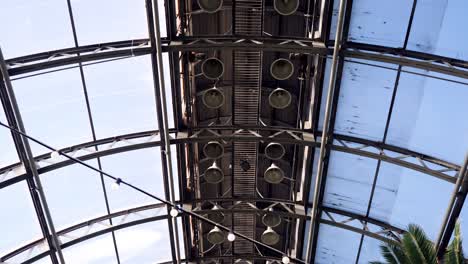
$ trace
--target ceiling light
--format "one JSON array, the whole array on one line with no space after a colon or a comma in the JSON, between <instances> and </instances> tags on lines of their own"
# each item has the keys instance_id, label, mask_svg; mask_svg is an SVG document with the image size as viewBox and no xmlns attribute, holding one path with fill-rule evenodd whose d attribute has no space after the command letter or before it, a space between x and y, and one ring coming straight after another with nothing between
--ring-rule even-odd
<instances>
[{"instance_id":1,"label":"ceiling light","mask_svg":"<svg viewBox=\"0 0 468 264\"><path fill-rule=\"evenodd\" d=\"M177 217L179 212L178 211L176 208L172 208L170 211L170 215L173 217Z\"/></svg>"},{"instance_id":2,"label":"ceiling light","mask_svg":"<svg viewBox=\"0 0 468 264\"><path fill-rule=\"evenodd\" d=\"M208 214L208 218L213 221L217 223L221 223L225 221L224 220L225 217L223 213L219 212L220 208L216 205L210 210L212 211Z\"/></svg>"},{"instance_id":3,"label":"ceiling light","mask_svg":"<svg viewBox=\"0 0 468 264\"><path fill-rule=\"evenodd\" d=\"M119 178L118 177L112 185L111 184L111 189L114 190L118 190L120 187L120 183L123 181Z\"/></svg>"},{"instance_id":4,"label":"ceiling light","mask_svg":"<svg viewBox=\"0 0 468 264\"><path fill-rule=\"evenodd\" d=\"M202 10L208 13L214 13L218 11L222 7L223 1L224 0L198 0L198 4Z\"/></svg>"},{"instance_id":5,"label":"ceiling light","mask_svg":"<svg viewBox=\"0 0 468 264\"><path fill-rule=\"evenodd\" d=\"M236 238L236 237L233 233L229 233L227 237L228 241L233 242Z\"/></svg>"},{"instance_id":6,"label":"ceiling light","mask_svg":"<svg viewBox=\"0 0 468 264\"><path fill-rule=\"evenodd\" d=\"M215 87L209 89L204 92L202 98L203 104L207 107L212 109L216 109L224 105L225 99L225 97L222 91Z\"/></svg>"},{"instance_id":7,"label":"ceiling light","mask_svg":"<svg viewBox=\"0 0 468 264\"><path fill-rule=\"evenodd\" d=\"M261 241L264 243L268 245L274 245L278 243L280 239L279 235L270 227L266 227L268 228L262 233L261 237Z\"/></svg>"},{"instance_id":8,"label":"ceiling light","mask_svg":"<svg viewBox=\"0 0 468 264\"><path fill-rule=\"evenodd\" d=\"M222 231L216 226L208 233L207 238L208 241L213 244L220 244L224 242L225 238L225 237Z\"/></svg>"},{"instance_id":9,"label":"ceiling light","mask_svg":"<svg viewBox=\"0 0 468 264\"><path fill-rule=\"evenodd\" d=\"M278 184L282 181L284 177L284 173L282 169L277 166L274 163L265 171L264 176L265 181L272 184Z\"/></svg>"},{"instance_id":10,"label":"ceiling light","mask_svg":"<svg viewBox=\"0 0 468 264\"><path fill-rule=\"evenodd\" d=\"M284 16L290 15L296 12L299 6L299 0L274 0L274 7L277 12L282 15L286 15Z\"/></svg>"},{"instance_id":11,"label":"ceiling light","mask_svg":"<svg viewBox=\"0 0 468 264\"><path fill-rule=\"evenodd\" d=\"M285 80L291 77L294 71L294 66L291 61L288 60L283 58L281 58L276 60L272 63L270 68L270 72L273 77L278 80Z\"/></svg>"},{"instance_id":12,"label":"ceiling light","mask_svg":"<svg viewBox=\"0 0 468 264\"><path fill-rule=\"evenodd\" d=\"M290 93L286 90L281 88L277 88L270 93L269 98L268 97L270 106L276 109L283 109L289 106L291 103L292 98Z\"/></svg>"},{"instance_id":13,"label":"ceiling light","mask_svg":"<svg viewBox=\"0 0 468 264\"><path fill-rule=\"evenodd\" d=\"M277 160L281 159L284 155L285 153L285 149L283 145L279 143L272 142L268 144L265 149L265 153L266 157L272 160Z\"/></svg>"},{"instance_id":14,"label":"ceiling light","mask_svg":"<svg viewBox=\"0 0 468 264\"><path fill-rule=\"evenodd\" d=\"M51 151L50 157L52 161L58 161L60 159L60 155L62 155L57 151L53 151L52 153Z\"/></svg>"},{"instance_id":15,"label":"ceiling light","mask_svg":"<svg viewBox=\"0 0 468 264\"><path fill-rule=\"evenodd\" d=\"M217 159L221 157L224 153L224 148L222 144L220 142L216 141L211 141L206 144L205 144L203 148L203 152L206 157L210 159Z\"/></svg>"},{"instance_id":16,"label":"ceiling light","mask_svg":"<svg viewBox=\"0 0 468 264\"><path fill-rule=\"evenodd\" d=\"M224 65L222 61L214 57L213 57L206 59L202 64L202 72L206 78L211 79L218 79L223 75L224 71Z\"/></svg>"},{"instance_id":17,"label":"ceiling light","mask_svg":"<svg viewBox=\"0 0 468 264\"><path fill-rule=\"evenodd\" d=\"M289 257L285 256L283 256L282 259L282 263L287 264L291 263L290 262L290 261Z\"/></svg>"},{"instance_id":18,"label":"ceiling light","mask_svg":"<svg viewBox=\"0 0 468 264\"><path fill-rule=\"evenodd\" d=\"M222 170L217 166L216 162L213 162L212 166L211 166L206 170L204 174L205 180L209 183L213 184L220 183L224 178L224 174Z\"/></svg>"},{"instance_id":19,"label":"ceiling light","mask_svg":"<svg viewBox=\"0 0 468 264\"><path fill-rule=\"evenodd\" d=\"M270 227L277 227L281 222L281 216L278 214L274 213L272 209L270 209L267 213L263 215L262 220L262 222L265 226Z\"/></svg>"}]
</instances>

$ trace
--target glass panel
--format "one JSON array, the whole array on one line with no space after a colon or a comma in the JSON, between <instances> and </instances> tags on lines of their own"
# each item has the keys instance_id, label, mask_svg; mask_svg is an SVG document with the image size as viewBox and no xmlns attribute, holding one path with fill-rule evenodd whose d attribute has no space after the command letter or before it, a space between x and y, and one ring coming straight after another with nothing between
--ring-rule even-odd
<instances>
[{"instance_id":1,"label":"glass panel","mask_svg":"<svg viewBox=\"0 0 468 264\"><path fill-rule=\"evenodd\" d=\"M150 56L142 56L128 59L92 65L84 68L87 87L92 113L97 138L102 138L142 131L157 129L157 122L154 90Z\"/></svg>"},{"instance_id":2,"label":"glass panel","mask_svg":"<svg viewBox=\"0 0 468 264\"><path fill-rule=\"evenodd\" d=\"M335 124L335 133L380 141L383 137L397 73L396 71L357 63L344 62L343 75L341 80L340 93ZM393 67L393 65L383 64L378 64L378 66ZM360 61L365 63L369 61Z\"/></svg>"},{"instance_id":3,"label":"glass panel","mask_svg":"<svg viewBox=\"0 0 468 264\"><path fill-rule=\"evenodd\" d=\"M67 264L113 264L117 263L114 245L111 234L108 233L79 243L75 245L68 248L63 249L64 258Z\"/></svg>"},{"instance_id":4,"label":"glass panel","mask_svg":"<svg viewBox=\"0 0 468 264\"><path fill-rule=\"evenodd\" d=\"M315 263L320 264L328 264L332 263L339 264L345 264L354 263L357 255L361 235L358 233L324 224L320 224L316 252Z\"/></svg>"},{"instance_id":5,"label":"glass panel","mask_svg":"<svg viewBox=\"0 0 468 264\"><path fill-rule=\"evenodd\" d=\"M2 127L0 127L0 144L1 148L0 155L0 168L2 168L8 165L19 162L19 160L11 133L9 129ZM0 106L0 121L5 124L8 124L2 108ZM1 182L1 177L0 180Z\"/></svg>"},{"instance_id":6,"label":"glass panel","mask_svg":"<svg viewBox=\"0 0 468 264\"><path fill-rule=\"evenodd\" d=\"M34 264L52 264L52 262L50 256L46 256L48 257L41 258L40 260L34 262Z\"/></svg>"},{"instance_id":7,"label":"glass panel","mask_svg":"<svg viewBox=\"0 0 468 264\"><path fill-rule=\"evenodd\" d=\"M468 111L468 91L467 86L462 84L413 74L402 73L400 79L391 121L388 133L388 143L420 152L440 158L455 163L461 163L468 148L468 123L461 120L466 120L466 114Z\"/></svg>"},{"instance_id":8,"label":"glass panel","mask_svg":"<svg viewBox=\"0 0 468 264\"><path fill-rule=\"evenodd\" d=\"M178 162L179 157L178 157L177 153L177 149L175 145L171 145L171 156L172 168L174 184L173 183L174 189L174 199L177 201L181 200L180 199L180 191L181 187L179 184L179 177L181 177L181 175L179 175Z\"/></svg>"},{"instance_id":9,"label":"glass panel","mask_svg":"<svg viewBox=\"0 0 468 264\"><path fill-rule=\"evenodd\" d=\"M325 112L327 96L329 85L332 60L331 59L327 59L326 61L325 68L322 91L320 105L320 110L318 128L319 130L323 130L323 124L325 116Z\"/></svg>"},{"instance_id":10,"label":"glass panel","mask_svg":"<svg viewBox=\"0 0 468 264\"><path fill-rule=\"evenodd\" d=\"M378 1L372 0L357 0L353 1L348 41L365 43L395 47L403 47L405 37L411 12L413 1L403 0L382 0Z\"/></svg>"},{"instance_id":11,"label":"glass panel","mask_svg":"<svg viewBox=\"0 0 468 264\"><path fill-rule=\"evenodd\" d=\"M420 225L426 232L431 239L434 239L440 227L442 219L449 201L453 188L453 184L419 172L399 166L384 162L382 162L379 173L376 187L370 213L370 217L382 220L400 228L405 229L411 222Z\"/></svg>"},{"instance_id":12,"label":"glass panel","mask_svg":"<svg viewBox=\"0 0 468 264\"><path fill-rule=\"evenodd\" d=\"M70 47L74 46L72 31L67 6L67 1L59 0L44 0L40 1L18 0L13 1L2 1L2 6L0 10L0 16L4 22L9 21L13 23L3 25L0 29L1 41L3 52L5 58L10 58L28 54Z\"/></svg>"},{"instance_id":13,"label":"glass panel","mask_svg":"<svg viewBox=\"0 0 468 264\"><path fill-rule=\"evenodd\" d=\"M385 264L384 260L381 255L380 246L383 242L379 240L371 238L367 236L364 236L360 255L358 263L367 264L372 261L381 261Z\"/></svg>"},{"instance_id":14,"label":"glass panel","mask_svg":"<svg viewBox=\"0 0 468 264\"><path fill-rule=\"evenodd\" d=\"M121 40L148 38L146 13L145 8L145 1L121 0L107 0L93 1L73 0L72 5L79 44L82 45L96 43L109 42Z\"/></svg>"},{"instance_id":15,"label":"glass panel","mask_svg":"<svg viewBox=\"0 0 468 264\"><path fill-rule=\"evenodd\" d=\"M431 0L419 0L417 4L408 45L408 49L450 57L466 60L468 59L468 34L460 34L460 26L468 24L468 19L466 15L466 11L468 7L468 3L464 0L441 0L437 1Z\"/></svg>"},{"instance_id":16,"label":"glass panel","mask_svg":"<svg viewBox=\"0 0 468 264\"><path fill-rule=\"evenodd\" d=\"M311 181L310 185L308 202L311 204L313 203L314 196L315 182L316 182L317 170L318 163L320 151L319 148L314 148L316 149L312 149L314 157L313 158L312 175L310 181Z\"/></svg>"},{"instance_id":17,"label":"glass panel","mask_svg":"<svg viewBox=\"0 0 468 264\"><path fill-rule=\"evenodd\" d=\"M158 263L172 260L170 239L168 229L167 220L166 219L144 224L142 224L119 230L115 232L116 239L120 260L122 264L126 263L131 264L136 263L147 264Z\"/></svg>"},{"instance_id":18,"label":"glass panel","mask_svg":"<svg viewBox=\"0 0 468 264\"><path fill-rule=\"evenodd\" d=\"M165 198L163 180L161 170L161 164L160 151L159 147L151 148L132 151L104 157L101 159L103 170L112 175L120 178L144 190L161 198ZM152 198L138 192L125 186L121 186L118 190L113 190L109 187L115 182L107 178L105 179L108 191L108 198L111 211L118 211L125 208L138 206L146 204L160 203Z\"/></svg>"},{"instance_id":19,"label":"glass panel","mask_svg":"<svg viewBox=\"0 0 468 264\"><path fill-rule=\"evenodd\" d=\"M32 136L56 148L61 148L92 140L91 130L89 124L86 107L80 75L78 69L71 69L32 77L19 80L13 82L16 96L27 133ZM34 143L30 143L34 155L42 154L50 151Z\"/></svg>"},{"instance_id":20,"label":"glass panel","mask_svg":"<svg viewBox=\"0 0 468 264\"><path fill-rule=\"evenodd\" d=\"M53 217L55 226L59 230L76 223L95 217L107 214L102 186L99 173L93 171L79 164L75 164L40 175L51 213ZM97 161L93 160L86 163L97 168Z\"/></svg>"},{"instance_id":21,"label":"glass panel","mask_svg":"<svg viewBox=\"0 0 468 264\"><path fill-rule=\"evenodd\" d=\"M383 0L379 1L369 0L354 0L351 12L348 41L395 47L403 47L405 37L408 25L412 7L412 1L402 0ZM334 1L333 13L330 31L330 39L335 39L338 13L339 5L339 1Z\"/></svg>"},{"instance_id":22,"label":"glass panel","mask_svg":"<svg viewBox=\"0 0 468 264\"><path fill-rule=\"evenodd\" d=\"M164 78L165 84L166 100L168 119L168 126L171 128L175 127L174 114L173 101L172 90L171 75L170 70L169 57L167 53L163 53L165 54L162 54L163 62Z\"/></svg>"},{"instance_id":23,"label":"glass panel","mask_svg":"<svg viewBox=\"0 0 468 264\"><path fill-rule=\"evenodd\" d=\"M18 247L25 242L42 237L42 233L35 212L26 181L22 181L2 189L0 189L0 211L2 215L0 223L0 232L2 239L0 239L0 253L6 253Z\"/></svg>"},{"instance_id":24,"label":"glass panel","mask_svg":"<svg viewBox=\"0 0 468 264\"><path fill-rule=\"evenodd\" d=\"M330 157L323 204L329 207L343 209L343 210L358 213L364 215L366 214L373 182L377 165L377 160L337 151L332 151Z\"/></svg>"},{"instance_id":25,"label":"glass panel","mask_svg":"<svg viewBox=\"0 0 468 264\"><path fill-rule=\"evenodd\" d=\"M179 243L179 247L180 251L181 259L185 259L186 255L185 254L185 245L184 241L185 237L183 225L182 218L178 216L177 220ZM188 237L187 239L189 239Z\"/></svg>"}]
</instances>

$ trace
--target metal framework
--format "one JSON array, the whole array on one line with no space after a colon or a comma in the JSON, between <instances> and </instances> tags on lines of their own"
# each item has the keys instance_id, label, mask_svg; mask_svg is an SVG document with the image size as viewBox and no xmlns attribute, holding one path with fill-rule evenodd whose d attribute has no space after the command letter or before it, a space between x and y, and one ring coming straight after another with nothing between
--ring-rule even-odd
<instances>
[{"instance_id":1,"label":"metal framework","mask_svg":"<svg viewBox=\"0 0 468 264\"><path fill-rule=\"evenodd\" d=\"M348 36L353 0L341 0L336 41L328 40L333 9L332 4L317 0L307 6L306 23L307 37L270 36L264 32L257 36L245 34L233 27L231 34L190 36L187 26L193 14L179 14L180 10L191 10L184 1L165 1L166 22L168 37L161 39L157 0L145 0L149 39L135 39L81 46L78 42L71 1L67 0L74 40L74 47L43 52L5 60L0 52L1 79L0 84L0 97L9 126L26 133L10 79L14 80L74 68L79 68L93 140L59 150L81 161L97 159L99 169L102 170L100 159L106 156L139 149L159 147L161 153L162 175L166 200L179 205L190 212L207 215L211 212L204 204L231 204L218 212L230 215L234 226L235 215L248 215L253 219L264 214L268 208L279 208L278 215L287 220L287 234L299 233L309 221L310 231L298 245L302 247L293 251L298 259L305 254L307 263L314 262L321 223L360 234L358 261L365 236L385 242L396 243L405 230L369 216L382 161L423 173L454 185L454 191L436 243L440 257L448 243L468 193L467 157L463 164L456 164L428 155L386 143L396 95L403 67L419 69L468 80L468 61L408 50L407 46L417 2L414 0L403 47L395 48L348 41ZM11 133L20 162L0 168L0 190L23 181L27 183L44 238L28 243L0 257L0 262L32 263L49 255L53 264L64 264L63 249L104 234L112 234L117 260L120 264L119 254L114 231L154 221L167 221L170 237L172 263L208 262L237 263L243 260L281 262L281 256L271 251L255 251L242 257L233 253L215 256L196 253L203 241L198 234L203 225L186 216L168 217L171 207L164 204L152 204L111 213L102 174L100 175L107 214L83 222L61 230L55 230L40 179L42 174L75 164L74 160L67 159L55 160L50 153L34 157L28 139L16 133ZM217 116L216 120L227 119L223 125L216 123L191 125L184 118L191 119L196 95L190 90L195 83L196 76L191 75L187 53L213 51L230 53L241 52L299 54L306 55L306 77L300 80L301 92L297 109L298 114L296 126L267 125L261 122L256 125L235 123L234 111L227 117ZM182 187L193 185L197 167L205 161L193 156L199 145L214 140L234 146L234 143L255 143L257 155L260 144L275 142L294 147L293 178L289 187L290 199L277 199L266 197L227 197L199 199ZM145 55L151 58L154 89L159 130L145 131L97 140L83 68L87 65ZM395 64L397 73L382 142L338 134L334 130L344 62L363 59L371 65L376 62ZM330 154L334 151L343 152L378 160L366 214L362 215L324 206L323 201ZM320 105L326 58L332 58L331 75L326 106ZM320 149L313 204L307 200L313 178L311 166L315 149ZM163 67L170 67L174 109L168 109L167 102ZM174 186L171 159L177 154L179 186ZM314 20L320 21L322 33L320 38L311 38L314 28ZM303 182L296 182L296 173L301 172L298 157L304 158ZM318 128L319 111L325 107L325 121L322 132ZM304 126L307 108L312 108L311 126ZM168 122L169 110L176 116L175 128L170 128ZM232 24L241 23L242 15L232 15ZM289 242L280 249L286 255L291 253ZM169 54L169 65L163 65L162 53ZM181 200L175 201L175 187L180 191ZM234 0L230 9L234 12L240 5ZM238 80L231 80L233 88L239 86ZM177 146L177 153L171 153L171 145ZM186 259L182 259L180 250L185 250ZM182 232L185 237L180 242L178 232ZM178 229L177 221L182 221L182 230ZM322 3L324 12L316 11ZM306 252L301 252L303 244L307 246ZM232 175L239 174L232 167ZM236 103L232 97L232 110Z\"/></svg>"}]
</instances>

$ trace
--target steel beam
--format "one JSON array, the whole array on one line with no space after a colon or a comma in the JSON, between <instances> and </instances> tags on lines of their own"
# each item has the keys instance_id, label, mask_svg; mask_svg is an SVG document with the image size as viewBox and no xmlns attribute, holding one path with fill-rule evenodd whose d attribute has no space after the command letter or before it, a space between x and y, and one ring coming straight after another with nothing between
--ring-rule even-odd
<instances>
[{"instance_id":1,"label":"steel beam","mask_svg":"<svg viewBox=\"0 0 468 264\"><path fill-rule=\"evenodd\" d=\"M457 181L448 206L435 244L437 249L437 255L439 259L443 258L446 248L452 236L455 226L456 222L459 217L465 201L468 191L468 179L467 175L468 159L468 151L465 157L464 162L459 173Z\"/></svg>"},{"instance_id":2,"label":"steel beam","mask_svg":"<svg viewBox=\"0 0 468 264\"><path fill-rule=\"evenodd\" d=\"M161 44L158 7L158 1L146 0L146 7L147 21L150 40L151 54L151 59L156 108L158 125L161 136L161 144L160 148L161 152L161 167L163 179L165 198L166 201L174 202L174 191L172 171L168 125L168 120L167 110L163 66L161 50ZM175 263L180 263L180 249L179 245L176 220L173 218L168 218L169 236L171 244L172 258ZM172 208L168 204L167 209L168 215Z\"/></svg>"},{"instance_id":3,"label":"steel beam","mask_svg":"<svg viewBox=\"0 0 468 264\"><path fill-rule=\"evenodd\" d=\"M352 137L333 134L335 140L331 146L332 150L354 154L385 161L430 175L449 182L455 183L457 179L456 175L452 177L451 173L455 174L460 170L459 166L422 154L390 145ZM304 146L319 147L321 143L314 140L313 133L298 129L288 129L276 127L242 127L243 130L252 131L258 130L271 133L272 136L259 135L241 136L234 133L241 127L218 127L213 130L230 131L235 131L230 134L224 133L218 134L202 135L187 137L187 133L180 131L176 137L170 140L171 144L185 144L197 142L206 142L215 139L230 140L241 140L255 142L275 142L287 144L296 144ZM159 138L159 131L146 131L102 139L61 149L61 151L83 160L87 160L133 150L161 146L161 142ZM38 172L40 174L74 164L72 160L53 161L49 153L34 157L35 162L39 164ZM26 178L26 174L15 174L20 164L16 163L0 169L0 189L16 183ZM397 157L385 154L390 151L400 153ZM289 134L290 138L273 136ZM430 169L435 165L440 166L442 169ZM193 128L197 133L201 128ZM176 130L170 130L171 135ZM100 151L94 151L97 146Z\"/></svg>"},{"instance_id":4,"label":"steel beam","mask_svg":"<svg viewBox=\"0 0 468 264\"><path fill-rule=\"evenodd\" d=\"M30 145L28 139L12 132L13 139L20 160L26 171L25 177L36 213L43 235L47 241L48 245L51 250L51 259L54 264L60 263L65 264L59 241L56 234L54 224L51 215L39 176ZM16 100L2 51L0 50L0 98L3 105L8 122L11 126L22 132L26 132Z\"/></svg>"},{"instance_id":5,"label":"steel beam","mask_svg":"<svg viewBox=\"0 0 468 264\"><path fill-rule=\"evenodd\" d=\"M154 204L136 207L97 217L87 220L61 230L56 233L64 242L62 248L66 248L77 244L98 236L137 225L168 219L168 214L158 214L164 211L165 204ZM391 231L397 235L401 234L405 231L384 222L360 215L332 208L323 208L325 212L347 218L342 221L337 221L332 218L326 218L319 220L323 223L366 235L382 241L388 241L393 239L386 234ZM6 254L0 258L1 261L6 261L13 260L21 254L26 253L33 248L41 245L43 239L39 239L28 244L18 248ZM250 199L224 198L217 202L230 202L234 204L241 202L247 203L264 202L275 204L282 203L274 200L255 198ZM349 223L353 221L365 221L378 226L382 229L373 231L365 228L353 228ZM265 209L252 208L251 210L237 209L234 207L223 210L222 208L220 212L231 213L251 213L260 214L265 213ZM299 210L298 212L279 212L283 217L304 219L306 220L311 218L305 215L303 211ZM24 263L31 263L40 259L48 255L49 251L45 251L24 261ZM201 210L195 207L192 212L203 215L211 212L211 210ZM131 215L140 216L136 219L132 218L132 221L121 221ZM111 219L113 219L114 225L105 224ZM210 202L211 200L199 201L196 203L206 202ZM192 206L188 204L183 207L187 209ZM77 233L82 234L79 236L72 235ZM302 205L297 204L301 209Z\"/></svg>"},{"instance_id":6,"label":"steel beam","mask_svg":"<svg viewBox=\"0 0 468 264\"><path fill-rule=\"evenodd\" d=\"M306 261L310 264L313 260L312 247L317 246L313 242L315 237L317 236L318 228L317 224L319 217L319 198L322 186L325 181L322 182L322 177L324 169L324 164L326 149L329 138L328 131L330 120L330 115L333 110L332 102L335 90L335 83L337 78L342 76L337 76L338 63L341 46L341 42L343 31L344 20L346 9L346 0L340 0L337 27L331 68L330 73L330 78L328 88L328 92L326 101L322 135L322 143L320 148L317 171L314 193L312 210L311 215L312 219L307 241Z\"/></svg>"},{"instance_id":7,"label":"steel beam","mask_svg":"<svg viewBox=\"0 0 468 264\"><path fill-rule=\"evenodd\" d=\"M89 45L76 48L70 48L40 53L7 60L9 75L13 76L72 64L122 57L147 55L151 53L148 40L137 39L124 41ZM333 49L327 47L322 43L314 42L309 39L293 38L287 39L283 38L263 37L254 38L246 36L245 39L241 36L201 38L181 36L172 40L162 39L162 52L202 51L213 49L236 49L262 51L271 51L291 53L318 54L324 56L332 54ZM349 44L340 51L341 56L389 63L442 73L448 75L468 79L468 62L424 53L382 47L376 46Z\"/></svg>"}]
</instances>

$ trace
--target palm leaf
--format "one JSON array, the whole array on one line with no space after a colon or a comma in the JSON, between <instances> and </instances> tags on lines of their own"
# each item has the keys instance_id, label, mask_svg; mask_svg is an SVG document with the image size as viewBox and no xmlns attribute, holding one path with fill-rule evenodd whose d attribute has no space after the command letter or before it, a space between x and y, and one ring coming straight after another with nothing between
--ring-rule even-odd
<instances>
[{"instance_id":1,"label":"palm leaf","mask_svg":"<svg viewBox=\"0 0 468 264\"><path fill-rule=\"evenodd\" d=\"M463 264L464 262L464 256L462 248L462 239L459 220L458 222L457 220L454 231L454 237L451 243L448 247L444 257L444 263L447 264Z\"/></svg>"},{"instance_id":2,"label":"palm leaf","mask_svg":"<svg viewBox=\"0 0 468 264\"><path fill-rule=\"evenodd\" d=\"M436 252L433 243L429 240L427 236L424 232L418 225L410 224L408 228L408 232L403 235L402 242L402 247L405 254L409 260L413 264L437 264Z\"/></svg>"},{"instance_id":3,"label":"palm leaf","mask_svg":"<svg viewBox=\"0 0 468 264\"><path fill-rule=\"evenodd\" d=\"M385 244L380 246L383 258L390 264L404 264L409 263L402 249L400 244L397 244L387 243Z\"/></svg>"}]
</instances>

